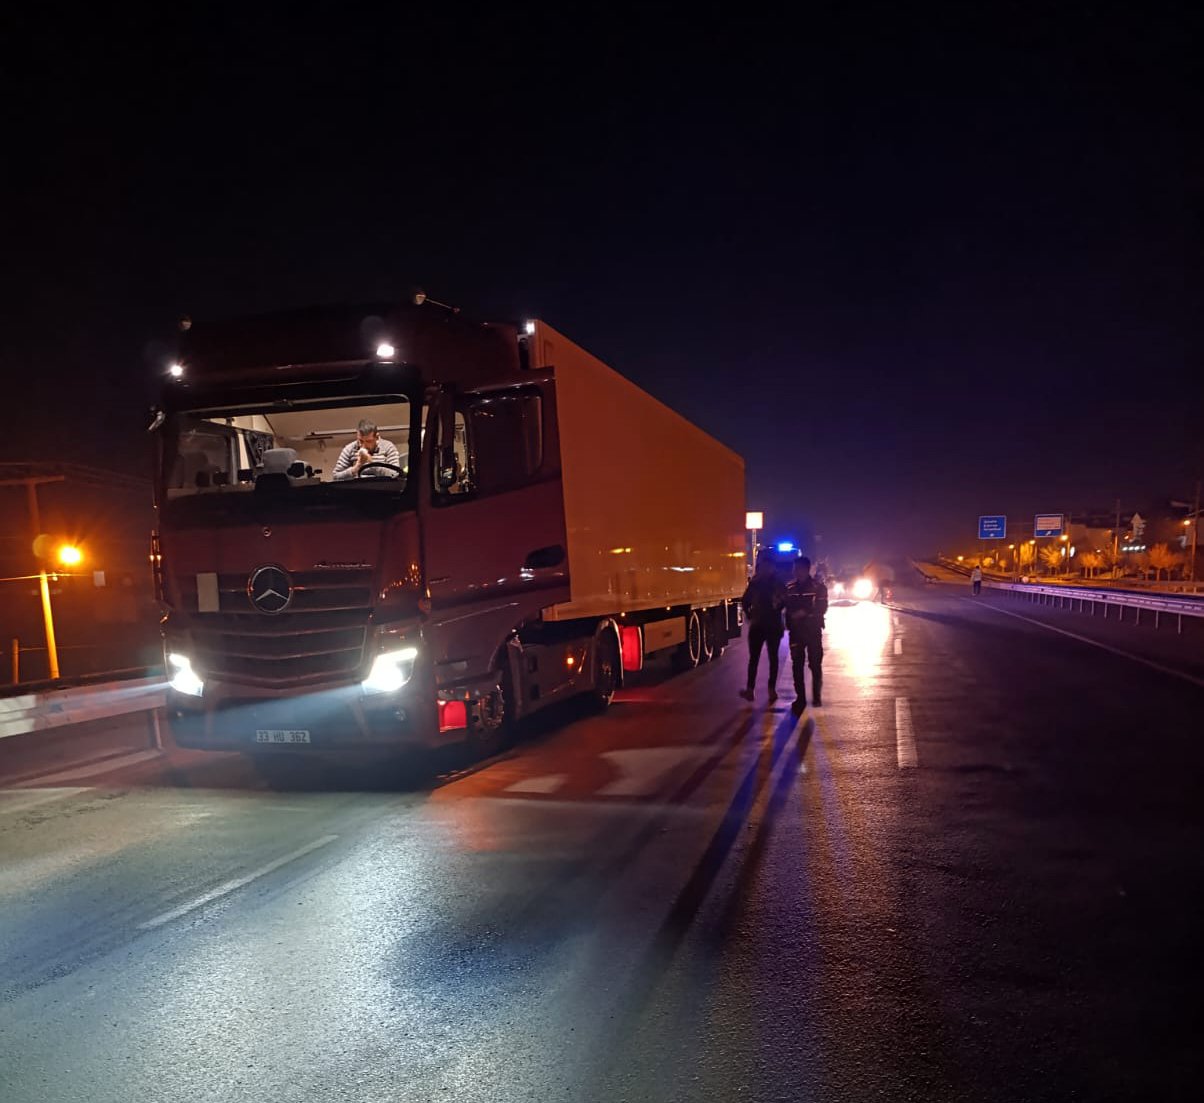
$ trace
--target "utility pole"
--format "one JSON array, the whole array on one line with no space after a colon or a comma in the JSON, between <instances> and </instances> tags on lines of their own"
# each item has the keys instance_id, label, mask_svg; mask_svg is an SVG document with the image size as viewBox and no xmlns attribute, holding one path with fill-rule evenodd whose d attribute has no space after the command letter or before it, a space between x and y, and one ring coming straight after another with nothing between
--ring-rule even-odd
<instances>
[{"instance_id":1,"label":"utility pole","mask_svg":"<svg viewBox=\"0 0 1204 1103\"><path fill-rule=\"evenodd\" d=\"M1120 500L1118 496L1116 500L1116 506L1113 555L1113 577L1114 581L1118 577L1119 567L1119 542L1120 520Z\"/></svg>"},{"instance_id":2,"label":"utility pole","mask_svg":"<svg viewBox=\"0 0 1204 1103\"><path fill-rule=\"evenodd\" d=\"M1194 582L1196 577L1196 561L1198 537L1201 487L1201 481L1197 479L1192 516L1192 538L1190 572L1190 581Z\"/></svg>"},{"instance_id":3,"label":"utility pole","mask_svg":"<svg viewBox=\"0 0 1204 1103\"><path fill-rule=\"evenodd\" d=\"M50 680L57 680L60 675L48 577L43 559L33 552L38 559L38 577L48 658ZM37 495L37 487L43 484L66 481L64 476L31 476L0 480L0 486L25 486L27 493L27 499L33 541L36 545L41 532L40 510Z\"/></svg>"}]
</instances>

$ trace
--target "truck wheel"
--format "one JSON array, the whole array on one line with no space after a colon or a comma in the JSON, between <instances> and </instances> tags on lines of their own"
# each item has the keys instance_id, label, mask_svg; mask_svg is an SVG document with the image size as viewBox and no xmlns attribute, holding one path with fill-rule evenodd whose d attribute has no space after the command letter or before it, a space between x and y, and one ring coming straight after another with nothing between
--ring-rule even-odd
<instances>
[{"instance_id":1,"label":"truck wheel","mask_svg":"<svg viewBox=\"0 0 1204 1103\"><path fill-rule=\"evenodd\" d=\"M701 648L700 661L704 663L712 660L716 655L714 618L712 612L708 610L700 617L701 629Z\"/></svg>"},{"instance_id":2,"label":"truck wheel","mask_svg":"<svg viewBox=\"0 0 1204 1103\"><path fill-rule=\"evenodd\" d=\"M510 687L510 678L506 673L497 692L479 702L477 715L466 736L466 742L474 758L488 758L510 747L516 736L516 722L514 716L514 697Z\"/></svg>"},{"instance_id":3,"label":"truck wheel","mask_svg":"<svg viewBox=\"0 0 1204 1103\"><path fill-rule=\"evenodd\" d=\"M702 655L702 641L703 631L700 617L696 611L691 611L687 619L686 636L686 641L678 647L674 654L674 661L677 668L682 671L691 669L699 665Z\"/></svg>"},{"instance_id":4,"label":"truck wheel","mask_svg":"<svg viewBox=\"0 0 1204 1103\"><path fill-rule=\"evenodd\" d=\"M722 607L710 611L709 620L712 628L713 658L718 659L722 657L725 652L728 640L726 617Z\"/></svg>"},{"instance_id":5,"label":"truck wheel","mask_svg":"<svg viewBox=\"0 0 1204 1103\"><path fill-rule=\"evenodd\" d=\"M611 704L619 684L621 658L617 641L610 630L602 632L597 642L593 686L589 694L590 702L597 711L604 711Z\"/></svg>"}]
</instances>

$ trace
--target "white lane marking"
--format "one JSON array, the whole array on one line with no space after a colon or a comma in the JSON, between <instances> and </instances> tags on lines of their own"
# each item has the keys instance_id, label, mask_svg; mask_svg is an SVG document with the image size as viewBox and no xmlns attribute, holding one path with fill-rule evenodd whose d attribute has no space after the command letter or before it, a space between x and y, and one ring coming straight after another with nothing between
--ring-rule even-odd
<instances>
[{"instance_id":1,"label":"white lane marking","mask_svg":"<svg viewBox=\"0 0 1204 1103\"><path fill-rule=\"evenodd\" d=\"M0 794L0 816L19 814L48 803L66 799L72 796L88 791L88 787L64 787L45 789L9 789Z\"/></svg>"},{"instance_id":2,"label":"white lane marking","mask_svg":"<svg viewBox=\"0 0 1204 1103\"><path fill-rule=\"evenodd\" d=\"M338 835L326 835L241 877L225 882L208 892L169 911L140 924L138 930L149 930L172 921L223 896L227 895L336 840Z\"/></svg>"},{"instance_id":3,"label":"white lane marking","mask_svg":"<svg viewBox=\"0 0 1204 1103\"><path fill-rule=\"evenodd\" d=\"M898 696L895 700L895 715L897 760L899 769L918 767L918 759L912 723L909 699Z\"/></svg>"},{"instance_id":4,"label":"white lane marking","mask_svg":"<svg viewBox=\"0 0 1204 1103\"><path fill-rule=\"evenodd\" d=\"M531 778L521 779L506 787L505 792L547 794L553 793L559 790L568 779L568 774L555 774Z\"/></svg>"},{"instance_id":5,"label":"white lane marking","mask_svg":"<svg viewBox=\"0 0 1204 1103\"><path fill-rule=\"evenodd\" d=\"M686 763L695 761L707 753L708 748L688 745L676 747L637 748L604 752L601 756L619 775L597 791L599 796L632 796L653 795L659 791L665 778Z\"/></svg>"},{"instance_id":6,"label":"white lane marking","mask_svg":"<svg viewBox=\"0 0 1204 1103\"><path fill-rule=\"evenodd\" d=\"M986 608L998 613L1016 618L1090 645L1164 673L1181 679L1204 688L1204 679L1159 663L1090 638L1011 611L999 608L987 602L966 598L961 599L973 602L978 608Z\"/></svg>"},{"instance_id":7,"label":"white lane marking","mask_svg":"<svg viewBox=\"0 0 1204 1103\"><path fill-rule=\"evenodd\" d=\"M897 656L902 654L902 638L897 636L894 639L894 654Z\"/></svg>"},{"instance_id":8,"label":"white lane marking","mask_svg":"<svg viewBox=\"0 0 1204 1103\"><path fill-rule=\"evenodd\" d=\"M71 781L121 769L154 758L162 757L164 752L158 749L150 749L110 758L85 766L21 781L22 786L27 787L50 785Z\"/></svg>"}]
</instances>

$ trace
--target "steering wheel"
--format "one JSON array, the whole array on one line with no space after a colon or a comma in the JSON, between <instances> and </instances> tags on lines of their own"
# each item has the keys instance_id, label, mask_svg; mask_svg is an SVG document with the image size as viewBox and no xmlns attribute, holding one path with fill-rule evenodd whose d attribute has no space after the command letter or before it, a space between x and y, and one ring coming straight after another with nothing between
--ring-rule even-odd
<instances>
[{"instance_id":1,"label":"steering wheel","mask_svg":"<svg viewBox=\"0 0 1204 1103\"><path fill-rule=\"evenodd\" d=\"M393 472L399 477L403 477L404 473L401 467L398 465L384 461L369 461L361 466L357 473L357 478L363 478L366 470L373 467L386 468ZM377 475L368 477L385 477Z\"/></svg>"}]
</instances>

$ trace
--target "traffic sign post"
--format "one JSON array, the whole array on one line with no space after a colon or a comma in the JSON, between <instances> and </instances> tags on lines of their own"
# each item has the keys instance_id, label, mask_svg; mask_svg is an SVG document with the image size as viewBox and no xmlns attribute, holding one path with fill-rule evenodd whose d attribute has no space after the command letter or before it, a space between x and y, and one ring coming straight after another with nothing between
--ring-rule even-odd
<instances>
[{"instance_id":1,"label":"traffic sign post","mask_svg":"<svg viewBox=\"0 0 1204 1103\"><path fill-rule=\"evenodd\" d=\"M745 567L750 576L755 570L758 542L758 532L764 528L764 516L763 511L746 511L746 530L751 533L751 543L752 547L750 563Z\"/></svg>"},{"instance_id":2,"label":"traffic sign post","mask_svg":"<svg viewBox=\"0 0 1204 1103\"><path fill-rule=\"evenodd\" d=\"M1065 519L1063 514L1037 514L1034 519L1034 538L1059 537L1063 534L1065 527Z\"/></svg>"},{"instance_id":3,"label":"traffic sign post","mask_svg":"<svg viewBox=\"0 0 1204 1103\"><path fill-rule=\"evenodd\" d=\"M1007 520L1005 515L985 515L978 518L978 539L983 540L1006 540Z\"/></svg>"}]
</instances>

